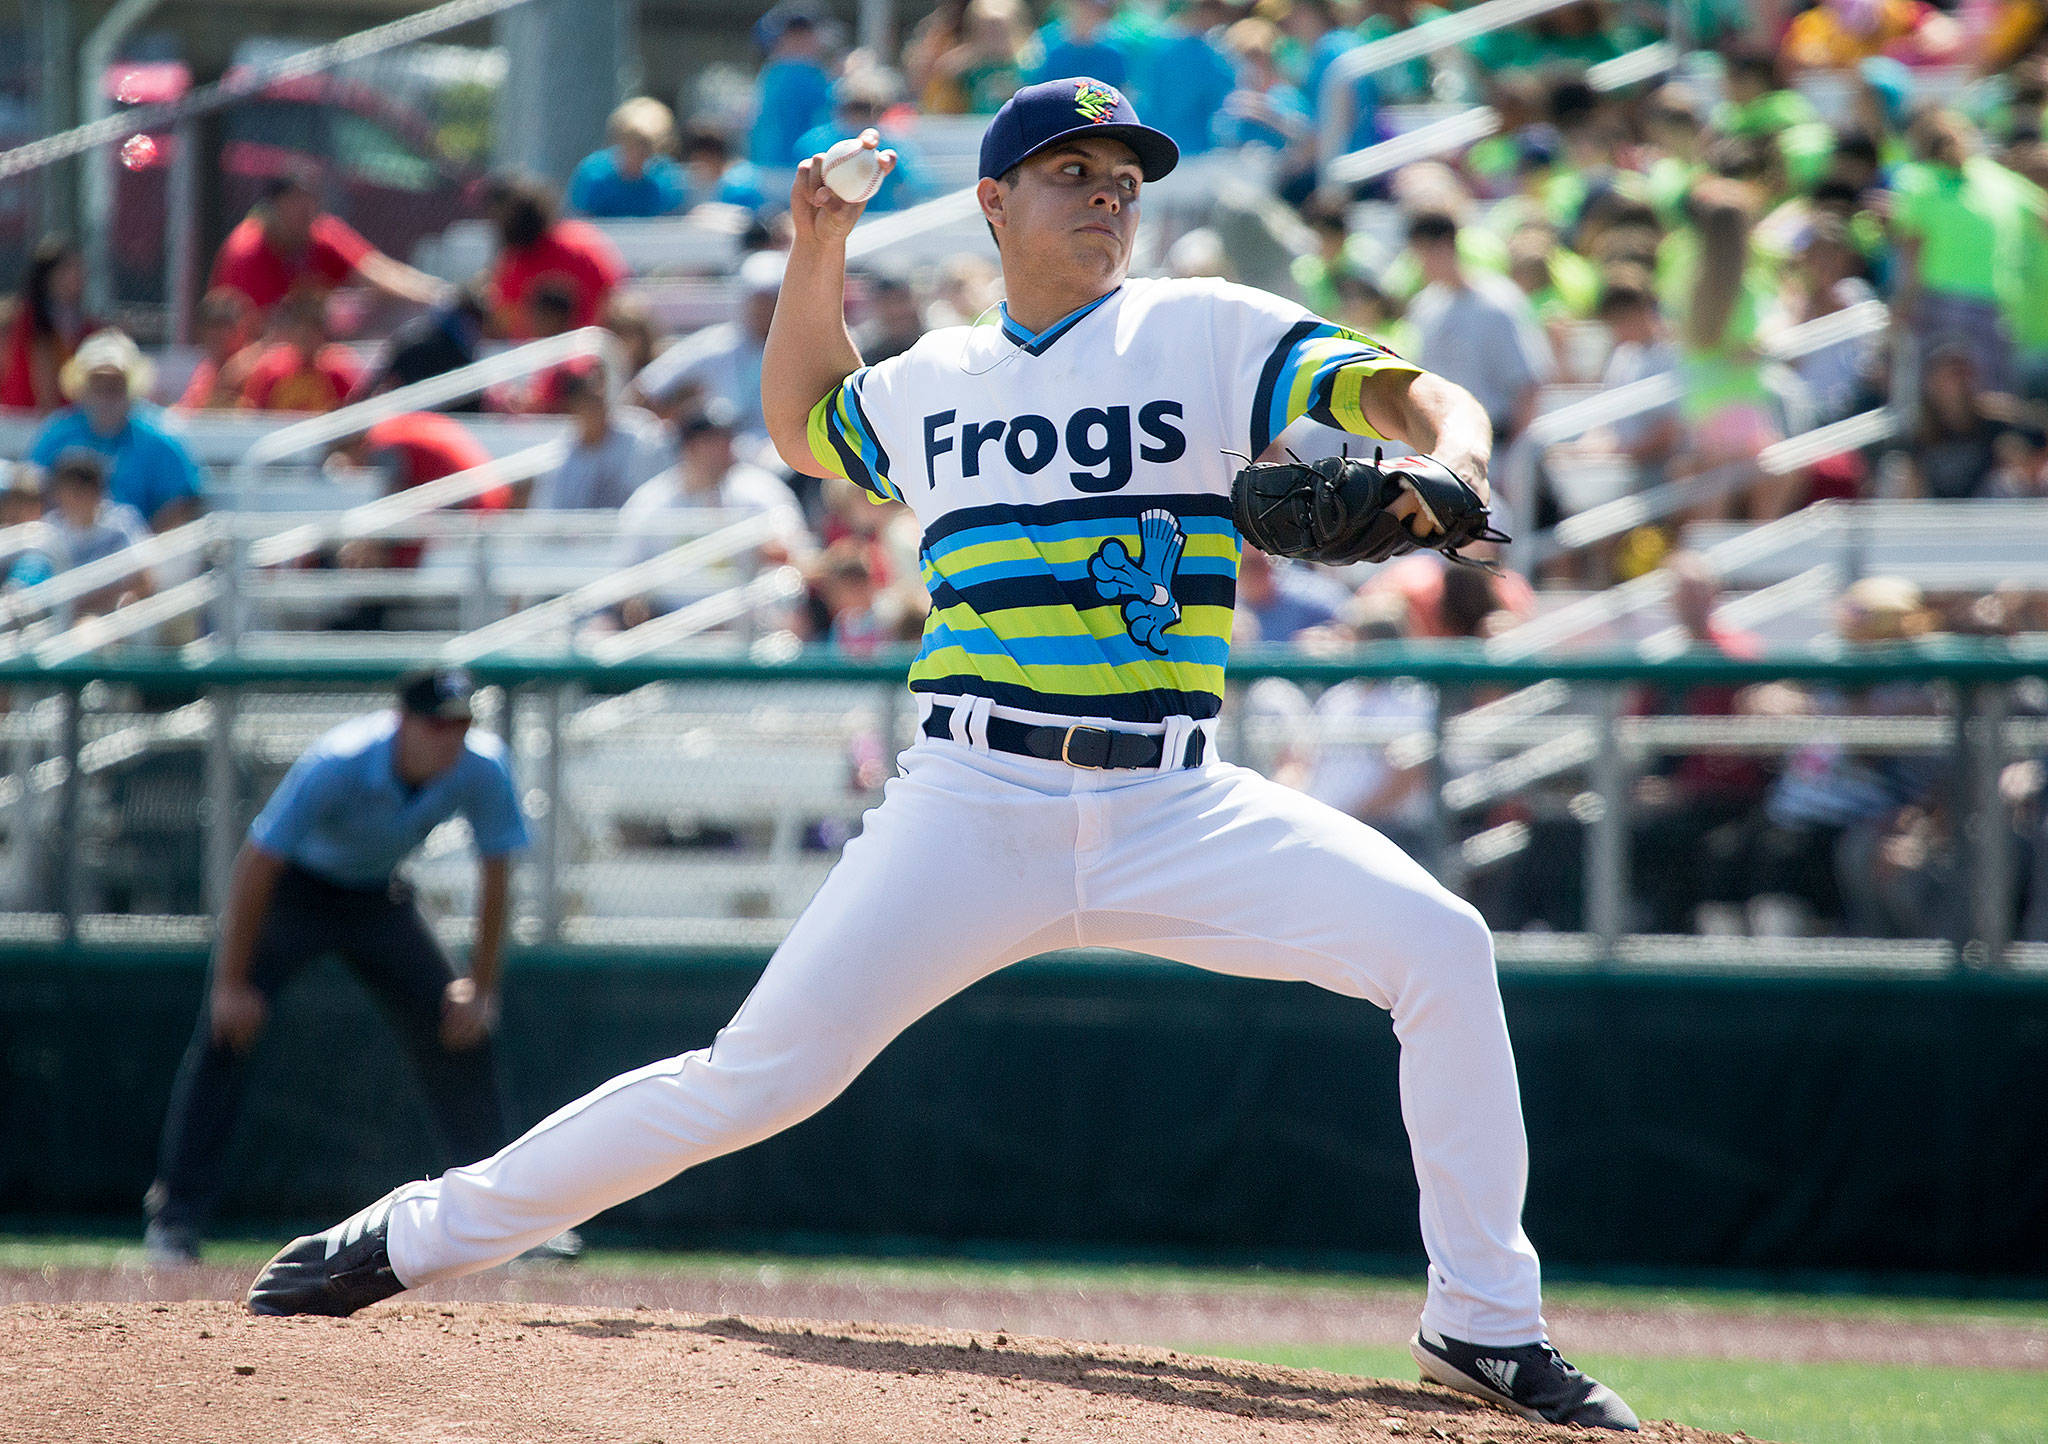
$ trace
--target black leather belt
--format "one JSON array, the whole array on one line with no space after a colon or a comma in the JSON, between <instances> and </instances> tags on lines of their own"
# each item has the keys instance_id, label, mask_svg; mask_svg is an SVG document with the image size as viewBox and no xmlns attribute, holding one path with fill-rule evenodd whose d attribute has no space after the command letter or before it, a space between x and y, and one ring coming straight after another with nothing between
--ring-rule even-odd
<instances>
[{"instance_id":1,"label":"black leather belt","mask_svg":"<svg viewBox=\"0 0 2048 1444\"><path fill-rule=\"evenodd\" d=\"M1063 762L1083 769L1158 769L1161 764L1165 740L1163 735L1120 731L1091 725L1037 725L991 716L986 721L986 741L991 750ZM942 703L935 705L923 724L924 734L935 739L951 740L950 715L953 709ZM1198 766L1206 754L1206 734L1199 727L1190 731L1178 767Z\"/></svg>"}]
</instances>

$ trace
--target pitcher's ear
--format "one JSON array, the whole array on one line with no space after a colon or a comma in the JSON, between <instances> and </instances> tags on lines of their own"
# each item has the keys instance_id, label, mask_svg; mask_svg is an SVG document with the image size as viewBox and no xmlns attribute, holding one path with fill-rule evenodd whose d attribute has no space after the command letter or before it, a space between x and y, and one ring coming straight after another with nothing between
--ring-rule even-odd
<instances>
[{"instance_id":1,"label":"pitcher's ear","mask_svg":"<svg viewBox=\"0 0 2048 1444\"><path fill-rule=\"evenodd\" d=\"M1005 198L1000 182L991 178L984 178L977 183L976 196L985 219L992 225L1003 225L1006 220Z\"/></svg>"}]
</instances>

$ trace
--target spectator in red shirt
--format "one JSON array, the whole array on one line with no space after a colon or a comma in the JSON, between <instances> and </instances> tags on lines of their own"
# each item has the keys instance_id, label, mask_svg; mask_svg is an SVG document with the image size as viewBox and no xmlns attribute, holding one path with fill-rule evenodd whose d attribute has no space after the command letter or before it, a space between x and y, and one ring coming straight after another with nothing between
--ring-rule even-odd
<instances>
[{"instance_id":1,"label":"spectator in red shirt","mask_svg":"<svg viewBox=\"0 0 2048 1444\"><path fill-rule=\"evenodd\" d=\"M48 237L38 245L22 283L12 321L7 328L4 355L0 357L0 406L48 413L65 403L58 374L83 338L100 327L82 312L84 273L80 251L67 237Z\"/></svg>"},{"instance_id":2,"label":"spectator in red shirt","mask_svg":"<svg viewBox=\"0 0 2048 1444\"><path fill-rule=\"evenodd\" d=\"M322 211L311 179L290 173L269 183L259 204L229 234L216 257L210 285L238 290L265 316L292 291L309 288L323 293L355 277L384 294L424 306L441 300L446 285L382 253L343 221Z\"/></svg>"},{"instance_id":3,"label":"spectator in red shirt","mask_svg":"<svg viewBox=\"0 0 2048 1444\"><path fill-rule=\"evenodd\" d=\"M253 306L242 292L224 287L208 292L196 308L195 325L201 356L174 410L231 409L240 406L250 371L263 349L254 343L257 324Z\"/></svg>"},{"instance_id":4,"label":"spectator in red shirt","mask_svg":"<svg viewBox=\"0 0 2048 1444\"><path fill-rule=\"evenodd\" d=\"M383 474L389 495L492 463L492 454L455 417L439 412L410 412L382 421L336 449L337 456L354 465L371 467ZM415 568L424 548L416 541L392 541L375 537L354 539L343 546L336 559L343 567ZM514 500L510 486L500 483L459 505L464 510L493 511L509 509Z\"/></svg>"},{"instance_id":5,"label":"spectator in red shirt","mask_svg":"<svg viewBox=\"0 0 2048 1444\"><path fill-rule=\"evenodd\" d=\"M549 366L525 382L508 386L494 399L504 410L524 414L563 414L569 410L566 382L571 373L587 373L593 368L594 358L580 357ZM528 293L526 308L529 334L536 339L559 335L571 329L576 302L566 286L557 280L548 280Z\"/></svg>"},{"instance_id":6,"label":"spectator in red shirt","mask_svg":"<svg viewBox=\"0 0 2048 1444\"><path fill-rule=\"evenodd\" d=\"M304 290L287 297L276 312L276 341L265 347L249 372L240 403L246 409L319 413L337 409L361 382L361 368L347 349L330 343L324 296Z\"/></svg>"},{"instance_id":7,"label":"spectator in red shirt","mask_svg":"<svg viewBox=\"0 0 2048 1444\"><path fill-rule=\"evenodd\" d=\"M491 463L493 455L455 418L440 412L411 412L390 418L371 427L362 439L368 462L385 470L389 482L388 491L393 494ZM511 488L501 484L464 503L469 510L503 510L512 506Z\"/></svg>"},{"instance_id":8,"label":"spectator in red shirt","mask_svg":"<svg viewBox=\"0 0 2048 1444\"><path fill-rule=\"evenodd\" d=\"M572 328L597 324L613 291L628 274L624 261L607 237L588 222L558 219L555 200L545 183L527 176L494 177L486 196L486 207L499 235L500 249L490 274L491 297L504 334L516 340L532 339L529 297L541 285L562 285L573 300Z\"/></svg>"}]
</instances>

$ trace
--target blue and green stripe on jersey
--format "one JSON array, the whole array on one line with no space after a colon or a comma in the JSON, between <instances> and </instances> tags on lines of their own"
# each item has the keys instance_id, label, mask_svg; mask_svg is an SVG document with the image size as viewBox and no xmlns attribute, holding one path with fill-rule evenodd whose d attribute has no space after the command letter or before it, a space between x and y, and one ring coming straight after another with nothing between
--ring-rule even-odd
<instances>
[{"instance_id":1,"label":"blue and green stripe on jersey","mask_svg":"<svg viewBox=\"0 0 2048 1444\"><path fill-rule=\"evenodd\" d=\"M1386 370L1417 372L1422 369L1358 333L1311 316L1292 327L1281 339L1262 369L1253 397L1249 454L1258 458L1293 420L1306 416L1328 426L1369 438L1381 437L1363 414L1361 391L1365 378Z\"/></svg>"},{"instance_id":2,"label":"blue and green stripe on jersey","mask_svg":"<svg viewBox=\"0 0 2048 1444\"><path fill-rule=\"evenodd\" d=\"M890 460L862 406L859 395L860 384L870 368L862 367L844 379L821 399L810 413L807 439L814 458L862 488L878 501L901 501L905 498L890 477Z\"/></svg>"},{"instance_id":3,"label":"blue and green stripe on jersey","mask_svg":"<svg viewBox=\"0 0 2048 1444\"><path fill-rule=\"evenodd\" d=\"M1178 715L1208 718L1220 710L1240 548L1227 496L1121 494L1075 498L1034 506L996 504L948 513L924 533L922 552L923 577L934 602L921 651L909 672L912 691L986 696L1002 704L1061 714L1147 723ZM1135 554L1140 512L1157 508L1172 513L1187 541L1171 585L1181 616L1163 635L1167 655L1159 656L1131 639L1119 603L1104 598L1089 575L1087 564L1108 538L1121 538Z\"/></svg>"}]
</instances>

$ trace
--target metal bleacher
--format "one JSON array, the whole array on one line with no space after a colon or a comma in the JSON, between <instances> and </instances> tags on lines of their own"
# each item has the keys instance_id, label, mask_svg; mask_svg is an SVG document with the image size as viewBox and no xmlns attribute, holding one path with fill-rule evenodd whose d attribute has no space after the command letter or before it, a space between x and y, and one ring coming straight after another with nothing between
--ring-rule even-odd
<instances>
[{"instance_id":1,"label":"metal bleacher","mask_svg":"<svg viewBox=\"0 0 2048 1444\"><path fill-rule=\"evenodd\" d=\"M1776 584L1818 565L1834 566L1843 577L1882 575L1906 578L1930 592L1979 592L1998 585L2048 590L2048 506L2033 500L1899 500L1823 504L1807 509L1808 528L1798 547L1741 559L1723 571L1728 583L1746 588ZM1697 522L1685 529L1687 545L1712 549L1755 529L1732 523Z\"/></svg>"}]
</instances>

